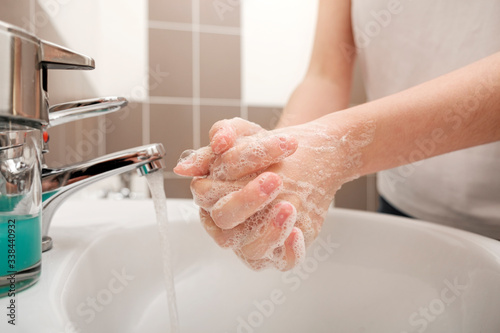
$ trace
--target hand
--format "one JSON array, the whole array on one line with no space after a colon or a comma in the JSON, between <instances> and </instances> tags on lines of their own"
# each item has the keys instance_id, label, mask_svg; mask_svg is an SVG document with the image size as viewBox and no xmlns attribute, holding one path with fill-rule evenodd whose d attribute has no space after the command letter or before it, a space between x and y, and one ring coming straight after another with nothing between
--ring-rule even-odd
<instances>
[{"instance_id":1,"label":"hand","mask_svg":"<svg viewBox=\"0 0 500 333\"><path fill-rule=\"evenodd\" d=\"M200 215L205 228L220 246L233 248L237 255L255 269L272 266L282 270L290 269L304 258L305 247L313 241L319 232L329 205L337 189L345 182L355 178L357 148L367 144L364 135L357 139L350 133L339 134L343 131L334 131L314 122L299 126L270 131L259 129L253 124L237 119L218 123L210 133L212 147L224 147L218 150L219 154L211 153L207 147L190 157L191 163L182 163L176 167L176 172L198 176L208 175L204 178L195 178L192 183L192 189L195 200L201 207ZM237 137L248 133L254 134L247 137ZM276 148L281 144L281 149Z\"/></svg>"},{"instance_id":2,"label":"hand","mask_svg":"<svg viewBox=\"0 0 500 333\"><path fill-rule=\"evenodd\" d=\"M240 256L250 260L263 257L280 243L283 251L280 256L289 259L281 261L292 263L296 261L298 252L303 253L303 238L300 230L293 230L296 214L293 206L284 202L276 204L273 208L252 217L255 212L263 208L276 197L282 184L280 177L267 172L257 177L257 172L279 161L293 153L297 148L297 143L294 137L283 135L269 135L260 126L237 118L216 123L209 134L213 148L205 147L196 151L188 151L173 171L184 176L199 176L211 174L206 178L194 178L192 188L196 203L201 206L200 215L209 234L223 247L233 247ZM251 227L255 237L258 229L264 239L252 241L246 229ZM266 133L257 143L254 138L246 140L241 136ZM237 207L230 216L225 213L231 205ZM208 213L219 216L215 219L224 229L218 227ZM260 260L251 262L255 269ZM228 150L235 145L237 139L238 147ZM217 159L213 150L219 153ZM239 181L227 181L234 179ZM240 162L243 157L244 163Z\"/></svg>"}]
</instances>

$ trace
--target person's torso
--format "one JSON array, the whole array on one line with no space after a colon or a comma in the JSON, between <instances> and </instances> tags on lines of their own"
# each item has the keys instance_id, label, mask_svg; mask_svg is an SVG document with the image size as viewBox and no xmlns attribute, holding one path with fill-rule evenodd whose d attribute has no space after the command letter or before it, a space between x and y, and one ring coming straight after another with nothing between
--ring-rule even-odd
<instances>
[{"instance_id":1,"label":"person's torso","mask_svg":"<svg viewBox=\"0 0 500 333\"><path fill-rule=\"evenodd\" d=\"M406 89L457 69L500 51L500 0L472 1L468 0L352 0L352 22L354 35L368 99L374 100ZM417 163L382 172L378 175L378 186L380 194L399 209L412 216L449 225L500 238L500 141L431 158ZM420 148L425 156L425 149L432 149L431 143L422 142Z\"/></svg>"}]
</instances>

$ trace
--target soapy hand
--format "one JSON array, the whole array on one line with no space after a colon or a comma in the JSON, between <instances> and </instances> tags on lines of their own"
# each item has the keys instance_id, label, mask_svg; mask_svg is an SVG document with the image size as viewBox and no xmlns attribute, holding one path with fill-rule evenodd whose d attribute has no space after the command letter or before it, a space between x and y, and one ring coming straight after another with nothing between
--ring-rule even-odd
<instances>
[{"instance_id":1,"label":"soapy hand","mask_svg":"<svg viewBox=\"0 0 500 333\"><path fill-rule=\"evenodd\" d=\"M181 175L195 176L191 186L195 202L201 207L200 216L206 230L220 246L232 248L240 258L255 269L273 266L281 270L290 269L304 258L306 248L318 235L326 213L335 193L342 184L356 177L357 156L359 148L369 143L365 134L358 137L351 132L337 133L316 122L267 132L255 124L237 118L216 123L210 132L211 146L200 149L179 162L174 171Z\"/></svg>"}]
</instances>

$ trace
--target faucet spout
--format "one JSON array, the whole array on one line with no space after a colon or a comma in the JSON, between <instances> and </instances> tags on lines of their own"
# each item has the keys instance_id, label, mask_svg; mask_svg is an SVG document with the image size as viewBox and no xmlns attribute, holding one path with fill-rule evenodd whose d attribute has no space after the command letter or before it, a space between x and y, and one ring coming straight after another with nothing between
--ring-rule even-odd
<instances>
[{"instance_id":1,"label":"faucet spout","mask_svg":"<svg viewBox=\"0 0 500 333\"><path fill-rule=\"evenodd\" d=\"M43 210L42 217L42 250L46 251L52 248L52 241L48 234L51 221L54 214L60 205L72 194L86 186L105 178L137 169L142 176L164 168L162 159L165 154L164 148L162 144L151 144L122 151L77 164L57 169L44 168L42 171Z\"/></svg>"}]
</instances>

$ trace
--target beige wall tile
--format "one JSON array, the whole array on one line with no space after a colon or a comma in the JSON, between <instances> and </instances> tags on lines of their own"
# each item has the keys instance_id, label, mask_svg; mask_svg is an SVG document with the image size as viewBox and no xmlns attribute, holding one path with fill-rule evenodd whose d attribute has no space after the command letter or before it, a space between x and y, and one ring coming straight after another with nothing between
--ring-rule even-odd
<instances>
[{"instance_id":1,"label":"beige wall tile","mask_svg":"<svg viewBox=\"0 0 500 333\"><path fill-rule=\"evenodd\" d=\"M192 195L190 189L190 185L191 179L165 179L164 183L166 196L168 198L187 198L191 199Z\"/></svg>"},{"instance_id":2,"label":"beige wall tile","mask_svg":"<svg viewBox=\"0 0 500 333\"><path fill-rule=\"evenodd\" d=\"M100 156L100 151L105 152L106 136L105 122L104 119L92 118L81 120L50 128L48 132L50 137L49 144L50 153L46 154L46 162L51 167L59 167L93 159Z\"/></svg>"},{"instance_id":3,"label":"beige wall tile","mask_svg":"<svg viewBox=\"0 0 500 333\"><path fill-rule=\"evenodd\" d=\"M176 31L161 29L149 29L149 66L154 69L158 69L162 72L169 73L159 81L150 75L150 96L191 97L193 92L192 75L192 33L184 31Z\"/></svg>"},{"instance_id":4,"label":"beige wall tile","mask_svg":"<svg viewBox=\"0 0 500 333\"><path fill-rule=\"evenodd\" d=\"M49 101L51 105L84 99L99 97L96 93L96 89L92 85L89 79L88 75L97 75L98 67L97 69L89 72L80 70L48 70L48 83ZM54 25L52 21L57 19L57 17L52 18L40 5L38 1L35 1L36 4L35 9L37 17L45 17L45 20L36 20L36 33L37 37L41 38L68 48L67 40L66 42ZM85 54L85 50L75 49L76 52L81 52ZM93 56L91 53L87 55Z\"/></svg>"},{"instance_id":5,"label":"beige wall tile","mask_svg":"<svg viewBox=\"0 0 500 333\"><path fill-rule=\"evenodd\" d=\"M150 107L150 126L151 136L150 134L151 143L162 143L166 151L165 163L166 161L166 171L171 171L176 164L182 152L193 147L193 123L192 106L180 105L168 105L152 104Z\"/></svg>"},{"instance_id":6,"label":"beige wall tile","mask_svg":"<svg viewBox=\"0 0 500 333\"><path fill-rule=\"evenodd\" d=\"M351 105L355 105L365 103L367 99L363 81L363 79L359 62L359 59L357 59L354 66L353 77L350 101Z\"/></svg>"},{"instance_id":7,"label":"beige wall tile","mask_svg":"<svg viewBox=\"0 0 500 333\"><path fill-rule=\"evenodd\" d=\"M33 23L30 16L30 0L0 0L0 20L8 23L22 28L30 32L30 27Z\"/></svg>"},{"instance_id":8,"label":"beige wall tile","mask_svg":"<svg viewBox=\"0 0 500 333\"><path fill-rule=\"evenodd\" d=\"M142 103L131 103L125 108L117 112L107 115L105 127L106 135L106 152L110 153L142 145Z\"/></svg>"},{"instance_id":9,"label":"beige wall tile","mask_svg":"<svg viewBox=\"0 0 500 333\"><path fill-rule=\"evenodd\" d=\"M215 0L200 0L200 23L202 24L223 26L236 27L240 27L240 10L241 6L239 1Z\"/></svg>"},{"instance_id":10,"label":"beige wall tile","mask_svg":"<svg viewBox=\"0 0 500 333\"><path fill-rule=\"evenodd\" d=\"M59 167L95 158L99 155L99 150L104 151L105 139L105 133L101 125L103 121L97 118L92 118L84 120L80 120L49 129L50 140L49 145L50 153L46 154L46 161L49 166L54 167ZM48 77L48 82L49 102L51 106L57 104L84 99L97 97L95 91L87 78L82 71L78 71L50 70ZM65 42L61 37L54 27L52 21L55 18L52 13L46 12L37 1L33 1L35 13L35 17L30 23L32 24L31 29L35 29L37 36L50 41L64 46ZM24 3L27 1L19 1L19 3Z\"/></svg>"},{"instance_id":11,"label":"beige wall tile","mask_svg":"<svg viewBox=\"0 0 500 333\"><path fill-rule=\"evenodd\" d=\"M254 122L258 124L265 129L271 130L275 128L279 120L282 110L278 108L264 107L248 107L248 120Z\"/></svg>"},{"instance_id":12,"label":"beige wall tile","mask_svg":"<svg viewBox=\"0 0 500 333\"><path fill-rule=\"evenodd\" d=\"M342 187L336 194L335 199L335 206L341 208L345 208L361 210L367 210L367 180L366 176L360 178L345 184Z\"/></svg>"},{"instance_id":13,"label":"beige wall tile","mask_svg":"<svg viewBox=\"0 0 500 333\"><path fill-rule=\"evenodd\" d=\"M80 144L80 146L86 145L91 148L89 151L84 153L82 157L84 161L88 160L93 159L99 156L99 151L105 152L106 137L105 122L103 116L101 120L95 117L82 120L78 120L76 125L78 130L77 137L77 145Z\"/></svg>"},{"instance_id":14,"label":"beige wall tile","mask_svg":"<svg viewBox=\"0 0 500 333\"><path fill-rule=\"evenodd\" d=\"M84 155L88 149L81 144L77 145L76 136L76 123L74 122L53 127L48 130L49 136L49 153L44 155L46 163L50 167L59 167L83 161Z\"/></svg>"},{"instance_id":15,"label":"beige wall tile","mask_svg":"<svg viewBox=\"0 0 500 333\"><path fill-rule=\"evenodd\" d=\"M214 123L220 120L225 119L229 119L240 116L240 107L224 106L201 106L200 111L200 130L201 146L207 146L209 143L209 139L208 134L210 129Z\"/></svg>"},{"instance_id":16,"label":"beige wall tile","mask_svg":"<svg viewBox=\"0 0 500 333\"><path fill-rule=\"evenodd\" d=\"M83 71L75 70L50 70L48 73L48 83L49 101L51 105L84 99L87 99L99 97L89 81L84 75Z\"/></svg>"},{"instance_id":17,"label":"beige wall tile","mask_svg":"<svg viewBox=\"0 0 500 333\"><path fill-rule=\"evenodd\" d=\"M201 84L200 89L201 97L206 98L217 98L240 99L241 95L240 52L240 36L215 34L209 33L200 33L200 58Z\"/></svg>"},{"instance_id":18,"label":"beige wall tile","mask_svg":"<svg viewBox=\"0 0 500 333\"><path fill-rule=\"evenodd\" d=\"M151 20L166 21L171 22L192 23L192 15L191 0L149 0L149 19Z\"/></svg>"}]
</instances>

